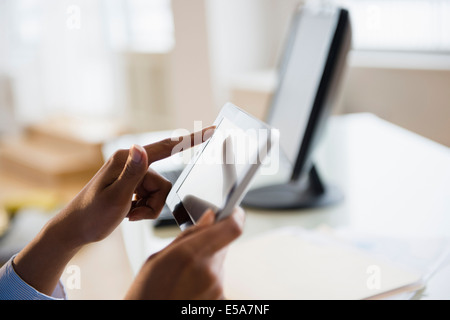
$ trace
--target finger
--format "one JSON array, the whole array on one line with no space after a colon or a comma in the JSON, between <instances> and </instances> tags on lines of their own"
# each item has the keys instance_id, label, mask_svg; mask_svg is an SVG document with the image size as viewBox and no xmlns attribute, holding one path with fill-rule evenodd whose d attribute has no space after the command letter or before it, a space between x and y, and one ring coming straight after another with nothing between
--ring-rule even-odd
<instances>
[{"instance_id":1,"label":"finger","mask_svg":"<svg viewBox=\"0 0 450 320\"><path fill-rule=\"evenodd\" d=\"M128 157L120 175L114 183L112 187L113 187L116 193L117 197L123 196L130 197L134 192L140 182L147 171L147 155L145 151L142 147L137 145L134 145L130 148Z\"/></svg>"},{"instance_id":2,"label":"finger","mask_svg":"<svg viewBox=\"0 0 450 320\"><path fill-rule=\"evenodd\" d=\"M136 190L136 194L138 198L144 198L148 197L153 194L163 191L167 193L171 190L172 184L164 177L154 170L155 169L150 168L143 177L142 181L139 185Z\"/></svg>"},{"instance_id":3,"label":"finger","mask_svg":"<svg viewBox=\"0 0 450 320\"><path fill-rule=\"evenodd\" d=\"M193 133L189 135L176 138L169 138L143 147L147 153L149 165L154 162L164 159L182 151L186 150L194 146L202 143L206 141L213 135L215 129L215 125L210 127L206 128L201 131Z\"/></svg>"},{"instance_id":4,"label":"finger","mask_svg":"<svg viewBox=\"0 0 450 320\"><path fill-rule=\"evenodd\" d=\"M196 233L197 232L201 229L214 224L215 220L215 215L214 211L210 209L211 210L207 210L197 222L197 224L183 231L172 243L177 243L187 238L191 235Z\"/></svg>"},{"instance_id":5,"label":"finger","mask_svg":"<svg viewBox=\"0 0 450 320\"><path fill-rule=\"evenodd\" d=\"M160 214L162 209L158 210L154 208L145 206L138 206L136 207L131 209L127 216L129 221L139 221L149 219L156 219L159 215Z\"/></svg>"},{"instance_id":6,"label":"finger","mask_svg":"<svg viewBox=\"0 0 450 320\"><path fill-rule=\"evenodd\" d=\"M138 200L133 202L130 211L127 216L130 221L136 221L146 219L155 219L159 216L163 209L165 204L165 200L169 191L162 190L147 197Z\"/></svg>"},{"instance_id":7,"label":"finger","mask_svg":"<svg viewBox=\"0 0 450 320\"><path fill-rule=\"evenodd\" d=\"M211 256L227 246L242 234L245 217L243 210L240 208L236 208L230 216L206 228L203 228L190 238L190 244L194 250L200 251L206 256L210 255Z\"/></svg>"},{"instance_id":8,"label":"finger","mask_svg":"<svg viewBox=\"0 0 450 320\"><path fill-rule=\"evenodd\" d=\"M153 219L157 218L163 209L166 201L167 196L173 186L169 181L152 169L149 169L136 190L136 201L134 201L131 209L128 215L129 221L135 221L145 219Z\"/></svg>"},{"instance_id":9,"label":"finger","mask_svg":"<svg viewBox=\"0 0 450 320\"><path fill-rule=\"evenodd\" d=\"M214 223L215 219L215 214L213 210L212 209L208 209L197 222L196 226L197 226L200 228L211 225Z\"/></svg>"}]
</instances>

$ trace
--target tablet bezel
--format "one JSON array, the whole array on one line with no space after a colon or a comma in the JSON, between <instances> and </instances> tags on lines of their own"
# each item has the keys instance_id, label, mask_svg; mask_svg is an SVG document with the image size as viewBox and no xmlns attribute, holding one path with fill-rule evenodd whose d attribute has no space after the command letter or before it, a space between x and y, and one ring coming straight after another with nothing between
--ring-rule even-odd
<instances>
[{"instance_id":1,"label":"tablet bezel","mask_svg":"<svg viewBox=\"0 0 450 320\"><path fill-rule=\"evenodd\" d=\"M258 143L259 149L256 163L250 163L241 176L237 178L236 185L232 189L228 195L226 204L216 212L216 220L221 220L230 214L235 207L239 205L246 192L247 188L253 177L271 149L278 136L278 131L273 129L268 125L247 113L231 103L227 103L220 112L214 123L218 129L224 118L226 118L236 126L244 131L251 130L266 130L266 141L260 141L261 137L258 135ZM201 155L209 145L210 139L200 146L198 151L185 168L167 196L166 203L173 215L179 227L183 230L196 223L195 219L191 216L185 208L181 199L177 193Z\"/></svg>"}]
</instances>

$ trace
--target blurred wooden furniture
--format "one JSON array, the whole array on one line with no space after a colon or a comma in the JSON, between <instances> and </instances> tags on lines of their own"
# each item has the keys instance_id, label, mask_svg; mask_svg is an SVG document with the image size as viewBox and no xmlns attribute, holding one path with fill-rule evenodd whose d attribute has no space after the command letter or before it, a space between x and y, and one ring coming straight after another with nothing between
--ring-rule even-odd
<instances>
[{"instance_id":1,"label":"blurred wooden furniture","mask_svg":"<svg viewBox=\"0 0 450 320\"><path fill-rule=\"evenodd\" d=\"M60 119L30 126L20 136L8 137L2 137L0 144L0 208L6 207L16 209L31 207L37 207L45 212L49 208L48 219L75 196L92 177L103 163L102 148L104 141L120 133L120 129L116 125L84 122L74 119ZM80 272L80 287L72 288L70 284L71 268L67 268L61 277L69 299L122 299L126 292L132 280L132 274L123 245L121 230L116 230L106 239L98 243L94 243L82 248L67 266L76 266ZM22 235L31 238L35 235Z\"/></svg>"},{"instance_id":2,"label":"blurred wooden furniture","mask_svg":"<svg viewBox=\"0 0 450 320\"><path fill-rule=\"evenodd\" d=\"M53 186L64 183L71 182L85 183L101 166L103 162L101 150L103 141L116 135L112 128L95 128L93 124L70 118L59 118L28 126L20 135L2 137L0 144L0 168L15 176L24 178L28 181L38 182L42 186Z\"/></svg>"}]
</instances>

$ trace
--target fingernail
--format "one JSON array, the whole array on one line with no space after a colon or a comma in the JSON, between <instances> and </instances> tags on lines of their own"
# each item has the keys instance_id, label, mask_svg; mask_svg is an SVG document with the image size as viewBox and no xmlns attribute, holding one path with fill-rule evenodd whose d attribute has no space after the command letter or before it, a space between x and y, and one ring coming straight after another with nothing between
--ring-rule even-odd
<instances>
[{"instance_id":1,"label":"fingernail","mask_svg":"<svg viewBox=\"0 0 450 320\"><path fill-rule=\"evenodd\" d=\"M141 147L137 145L133 145L131 148L130 153L132 161L137 164L140 164L142 160L142 151L143 153L142 147Z\"/></svg>"}]
</instances>

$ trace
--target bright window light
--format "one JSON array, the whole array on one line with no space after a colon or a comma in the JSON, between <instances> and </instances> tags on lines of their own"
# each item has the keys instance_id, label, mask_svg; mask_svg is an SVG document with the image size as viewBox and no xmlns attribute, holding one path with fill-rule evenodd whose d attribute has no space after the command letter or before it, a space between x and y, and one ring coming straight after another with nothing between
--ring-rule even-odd
<instances>
[{"instance_id":1,"label":"bright window light","mask_svg":"<svg viewBox=\"0 0 450 320\"><path fill-rule=\"evenodd\" d=\"M103 4L107 12L106 17L109 33L110 40L113 47L121 49L126 49L134 51L155 52L168 52L174 47L174 30L172 13L170 0L103 0Z\"/></svg>"},{"instance_id":2,"label":"bright window light","mask_svg":"<svg viewBox=\"0 0 450 320\"><path fill-rule=\"evenodd\" d=\"M450 52L450 0L343 0L337 2L347 7L351 14L353 26L354 49L361 50L404 51L429 52Z\"/></svg>"}]
</instances>

